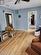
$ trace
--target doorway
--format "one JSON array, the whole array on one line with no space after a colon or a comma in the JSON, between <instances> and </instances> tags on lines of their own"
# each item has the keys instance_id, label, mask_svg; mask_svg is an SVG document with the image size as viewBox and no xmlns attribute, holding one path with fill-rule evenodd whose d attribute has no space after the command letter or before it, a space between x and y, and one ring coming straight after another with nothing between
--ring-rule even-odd
<instances>
[{"instance_id":1,"label":"doorway","mask_svg":"<svg viewBox=\"0 0 41 55\"><path fill-rule=\"evenodd\" d=\"M35 30L36 28L36 23L37 15L37 11L29 11L28 14L28 31L30 29L31 30Z\"/></svg>"},{"instance_id":2,"label":"doorway","mask_svg":"<svg viewBox=\"0 0 41 55\"><path fill-rule=\"evenodd\" d=\"M12 14L6 13L5 14L6 18L6 22L7 26L11 25L12 23Z\"/></svg>"},{"instance_id":3,"label":"doorway","mask_svg":"<svg viewBox=\"0 0 41 55\"><path fill-rule=\"evenodd\" d=\"M35 20L35 16L36 15L32 14L31 19L31 25L35 25L35 23L33 22L35 22L34 18Z\"/></svg>"}]
</instances>

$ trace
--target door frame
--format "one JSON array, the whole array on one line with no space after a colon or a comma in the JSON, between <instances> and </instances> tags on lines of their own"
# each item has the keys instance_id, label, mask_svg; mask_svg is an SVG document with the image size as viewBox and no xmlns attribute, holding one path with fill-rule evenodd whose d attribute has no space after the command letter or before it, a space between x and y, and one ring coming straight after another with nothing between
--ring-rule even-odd
<instances>
[{"instance_id":1,"label":"door frame","mask_svg":"<svg viewBox=\"0 0 41 55\"><path fill-rule=\"evenodd\" d=\"M5 14L7 13L10 14L12 14L12 23L14 27L14 24L13 20L14 22L14 17L12 12L11 12L5 11L7 12L4 12L5 22L7 27L6 18Z\"/></svg>"},{"instance_id":2,"label":"door frame","mask_svg":"<svg viewBox=\"0 0 41 55\"><path fill-rule=\"evenodd\" d=\"M36 12L34 13L35 15L35 20L34 18L35 26L34 24L36 30L36 25L37 15L37 11L28 11L28 29L30 29L29 26L30 28L29 19L29 12Z\"/></svg>"}]
</instances>

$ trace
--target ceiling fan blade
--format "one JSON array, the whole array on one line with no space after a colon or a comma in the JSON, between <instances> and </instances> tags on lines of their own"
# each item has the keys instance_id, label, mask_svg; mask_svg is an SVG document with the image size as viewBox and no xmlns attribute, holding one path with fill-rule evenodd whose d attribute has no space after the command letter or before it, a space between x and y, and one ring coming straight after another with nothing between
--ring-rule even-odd
<instances>
[{"instance_id":1,"label":"ceiling fan blade","mask_svg":"<svg viewBox=\"0 0 41 55\"><path fill-rule=\"evenodd\" d=\"M29 2L31 0L21 0L24 1Z\"/></svg>"},{"instance_id":2,"label":"ceiling fan blade","mask_svg":"<svg viewBox=\"0 0 41 55\"><path fill-rule=\"evenodd\" d=\"M15 4L16 4L20 2L20 0L16 0ZM31 0L21 0L23 1L29 2Z\"/></svg>"},{"instance_id":3,"label":"ceiling fan blade","mask_svg":"<svg viewBox=\"0 0 41 55\"><path fill-rule=\"evenodd\" d=\"M20 0L16 0L15 4L17 4L18 1L19 4Z\"/></svg>"},{"instance_id":4,"label":"ceiling fan blade","mask_svg":"<svg viewBox=\"0 0 41 55\"><path fill-rule=\"evenodd\" d=\"M15 4L17 4L17 1L19 0L16 0Z\"/></svg>"}]
</instances>

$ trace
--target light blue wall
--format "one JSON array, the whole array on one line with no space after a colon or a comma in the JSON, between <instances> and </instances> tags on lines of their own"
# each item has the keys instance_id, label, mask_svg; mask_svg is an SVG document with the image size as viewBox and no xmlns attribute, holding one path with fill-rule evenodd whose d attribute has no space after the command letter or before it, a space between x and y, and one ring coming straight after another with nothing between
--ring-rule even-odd
<instances>
[{"instance_id":1,"label":"light blue wall","mask_svg":"<svg viewBox=\"0 0 41 55\"><path fill-rule=\"evenodd\" d=\"M11 12L12 13L12 11L9 9L0 6L0 32L2 30L2 31L5 30L5 27L6 27L6 18L4 14L4 12ZM5 11L3 12L3 11Z\"/></svg>"},{"instance_id":2,"label":"light blue wall","mask_svg":"<svg viewBox=\"0 0 41 55\"><path fill-rule=\"evenodd\" d=\"M39 7L37 7L28 9L28 11L37 11L37 15L36 22L36 28L39 28L39 25L41 25L41 17L40 19L41 15L41 6Z\"/></svg>"},{"instance_id":3,"label":"light blue wall","mask_svg":"<svg viewBox=\"0 0 41 55\"><path fill-rule=\"evenodd\" d=\"M15 29L27 29L28 24L27 23L27 11L25 10L19 10L17 14L16 10L14 14L14 19ZM18 15L22 15L21 16L19 19Z\"/></svg>"},{"instance_id":4,"label":"light blue wall","mask_svg":"<svg viewBox=\"0 0 41 55\"><path fill-rule=\"evenodd\" d=\"M32 8L22 9L18 10L18 13L17 10L15 10L14 15L14 19L15 29L22 29L27 30L28 28L28 11L37 11L37 17L36 24L36 28L39 28L39 25L41 25L41 17L40 19L41 13L41 7L36 7ZM21 18L18 17L19 13L21 16Z\"/></svg>"},{"instance_id":5,"label":"light blue wall","mask_svg":"<svg viewBox=\"0 0 41 55\"><path fill-rule=\"evenodd\" d=\"M41 7L37 7L24 9L21 9L17 11L17 10L12 11L9 9L2 7L0 7L0 27L1 25L0 30L5 30L6 24L6 17L4 15L3 9L5 12L9 12L13 13L13 23L12 21L13 25L13 28L15 25L15 29L20 29L27 30L28 28L28 11L35 11L33 10L37 11L37 17L36 24L36 28L39 28L39 25L41 25L41 17L40 19L41 15ZM22 15L21 16L19 19L18 15Z\"/></svg>"}]
</instances>

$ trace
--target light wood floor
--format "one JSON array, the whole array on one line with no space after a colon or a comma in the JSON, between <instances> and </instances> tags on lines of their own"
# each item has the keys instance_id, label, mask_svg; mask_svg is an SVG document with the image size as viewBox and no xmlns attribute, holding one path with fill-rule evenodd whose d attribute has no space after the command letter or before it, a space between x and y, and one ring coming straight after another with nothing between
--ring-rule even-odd
<instances>
[{"instance_id":1,"label":"light wood floor","mask_svg":"<svg viewBox=\"0 0 41 55\"><path fill-rule=\"evenodd\" d=\"M16 32L12 38L8 38L7 40L2 43L0 43L0 55L27 55L29 54L25 54L27 53L25 51L28 46L30 46L31 42L34 37L31 33L27 32L20 31L16 31Z\"/></svg>"}]
</instances>

